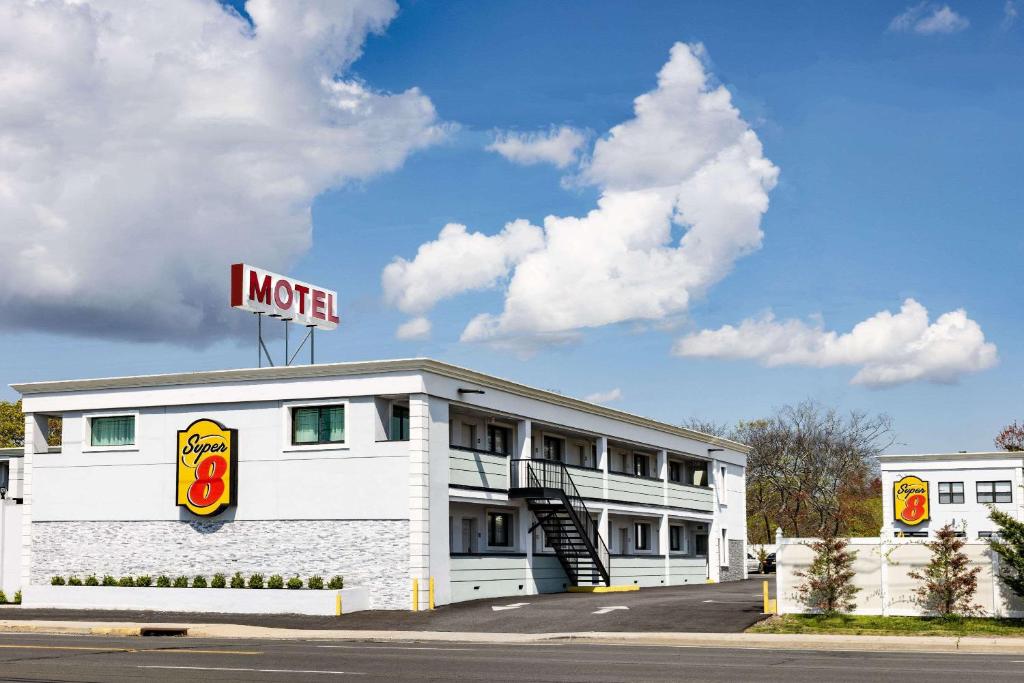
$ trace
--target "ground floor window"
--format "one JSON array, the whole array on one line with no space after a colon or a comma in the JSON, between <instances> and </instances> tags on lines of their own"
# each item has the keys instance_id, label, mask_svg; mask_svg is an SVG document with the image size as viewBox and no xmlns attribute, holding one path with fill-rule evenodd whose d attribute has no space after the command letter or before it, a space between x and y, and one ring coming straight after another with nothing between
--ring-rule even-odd
<instances>
[{"instance_id":1,"label":"ground floor window","mask_svg":"<svg viewBox=\"0 0 1024 683\"><path fill-rule=\"evenodd\" d=\"M707 556L708 552L708 538L707 534L697 534L695 537L695 554L699 556Z\"/></svg>"},{"instance_id":2,"label":"ground floor window","mask_svg":"<svg viewBox=\"0 0 1024 683\"><path fill-rule=\"evenodd\" d=\"M639 522L634 524L634 527L636 550L641 551L651 550L651 524Z\"/></svg>"},{"instance_id":3,"label":"ground floor window","mask_svg":"<svg viewBox=\"0 0 1024 683\"><path fill-rule=\"evenodd\" d=\"M675 525L671 525L669 529L670 550L672 551L679 552L683 550L683 545L682 541L683 535L683 527Z\"/></svg>"},{"instance_id":4,"label":"ground floor window","mask_svg":"<svg viewBox=\"0 0 1024 683\"><path fill-rule=\"evenodd\" d=\"M512 513L506 512L488 512L488 545L495 547L507 547L512 545L512 540L511 530L513 517Z\"/></svg>"}]
</instances>

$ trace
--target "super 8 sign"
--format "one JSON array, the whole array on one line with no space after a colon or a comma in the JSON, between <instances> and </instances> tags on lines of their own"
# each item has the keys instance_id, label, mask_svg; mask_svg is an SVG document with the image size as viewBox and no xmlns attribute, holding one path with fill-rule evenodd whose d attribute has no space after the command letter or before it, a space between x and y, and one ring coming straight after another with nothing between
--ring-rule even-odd
<instances>
[{"instance_id":1,"label":"super 8 sign","mask_svg":"<svg viewBox=\"0 0 1024 683\"><path fill-rule=\"evenodd\" d=\"M902 478L894 483L894 514L895 520L908 525L916 525L929 519L929 483L915 476L909 475Z\"/></svg>"},{"instance_id":2,"label":"super 8 sign","mask_svg":"<svg viewBox=\"0 0 1024 683\"><path fill-rule=\"evenodd\" d=\"M214 516L237 502L237 430L227 428L213 420L204 418L195 421L186 429L177 432L177 473L176 502L198 516Z\"/></svg>"}]
</instances>

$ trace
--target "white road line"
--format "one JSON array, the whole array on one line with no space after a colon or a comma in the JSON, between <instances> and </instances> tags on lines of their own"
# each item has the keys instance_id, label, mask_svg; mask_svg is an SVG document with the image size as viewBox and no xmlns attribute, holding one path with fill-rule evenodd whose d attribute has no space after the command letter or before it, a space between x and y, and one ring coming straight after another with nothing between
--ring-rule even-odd
<instances>
[{"instance_id":1,"label":"white road line","mask_svg":"<svg viewBox=\"0 0 1024 683\"><path fill-rule=\"evenodd\" d=\"M619 610L627 610L630 608L626 606L607 606L602 608L592 613L594 614L601 615L606 614L612 611Z\"/></svg>"},{"instance_id":2,"label":"white road line","mask_svg":"<svg viewBox=\"0 0 1024 683\"><path fill-rule=\"evenodd\" d=\"M529 605L531 603L515 603L507 605L499 606L492 606L492 611L502 611L506 610L517 609L523 606Z\"/></svg>"},{"instance_id":3,"label":"white road line","mask_svg":"<svg viewBox=\"0 0 1024 683\"><path fill-rule=\"evenodd\" d=\"M403 650L429 650L452 651L475 651L474 648L425 647L399 646L381 646L366 644L368 645L318 645L315 647L333 649L347 649L370 650L380 650L384 649Z\"/></svg>"},{"instance_id":4,"label":"white road line","mask_svg":"<svg viewBox=\"0 0 1024 683\"><path fill-rule=\"evenodd\" d=\"M245 668L220 667L178 666L151 665L140 665L136 668L149 669L184 670L205 671L240 672L275 673L308 674L337 675L366 675L365 673L359 672L341 671L307 670L269 669Z\"/></svg>"}]
</instances>

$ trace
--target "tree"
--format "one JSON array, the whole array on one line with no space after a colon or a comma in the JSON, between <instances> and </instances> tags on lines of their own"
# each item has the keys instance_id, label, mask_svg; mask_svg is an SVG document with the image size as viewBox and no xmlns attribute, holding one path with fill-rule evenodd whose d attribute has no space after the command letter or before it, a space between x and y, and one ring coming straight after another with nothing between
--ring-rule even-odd
<instances>
[{"instance_id":1,"label":"tree","mask_svg":"<svg viewBox=\"0 0 1024 683\"><path fill-rule=\"evenodd\" d=\"M14 402L0 401L0 448L20 447L24 446L24 418L21 400ZM60 445L62 424L61 418L51 417L48 421L49 432L48 437L48 443L52 446Z\"/></svg>"},{"instance_id":2,"label":"tree","mask_svg":"<svg viewBox=\"0 0 1024 683\"><path fill-rule=\"evenodd\" d=\"M1013 593L1024 598L1024 522L1018 521L1010 515L992 507L989 517L999 527L998 536L990 539L989 543L991 550L1000 556L1000 565L999 577Z\"/></svg>"},{"instance_id":3,"label":"tree","mask_svg":"<svg viewBox=\"0 0 1024 683\"><path fill-rule=\"evenodd\" d=\"M1015 420L1012 424L1005 426L995 438L994 442L998 447L1008 451L1024 451L1024 424L1018 424Z\"/></svg>"},{"instance_id":4,"label":"tree","mask_svg":"<svg viewBox=\"0 0 1024 683\"><path fill-rule=\"evenodd\" d=\"M827 614L852 611L855 607L855 596L861 589L853 585L852 581L855 574L851 567L858 553L847 550L848 542L831 534L826 535L810 545L816 554L809 568L794 573L803 580L797 587L798 599L809 608Z\"/></svg>"},{"instance_id":5,"label":"tree","mask_svg":"<svg viewBox=\"0 0 1024 683\"><path fill-rule=\"evenodd\" d=\"M977 577L980 572L980 567L969 568L970 560L962 550L966 542L958 535L950 522L936 532L936 540L925 544L932 553L931 561L922 569L910 571L907 575L923 583L915 591L919 602L926 610L945 618L974 614L980 611L980 607L972 602L977 589Z\"/></svg>"}]
</instances>

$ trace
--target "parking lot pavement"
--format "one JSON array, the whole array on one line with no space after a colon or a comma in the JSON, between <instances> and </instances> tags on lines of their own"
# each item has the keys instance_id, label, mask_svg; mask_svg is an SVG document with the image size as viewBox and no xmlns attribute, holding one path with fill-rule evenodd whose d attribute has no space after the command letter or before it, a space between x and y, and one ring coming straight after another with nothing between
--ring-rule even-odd
<instances>
[{"instance_id":1,"label":"parking lot pavement","mask_svg":"<svg viewBox=\"0 0 1024 683\"><path fill-rule=\"evenodd\" d=\"M369 611L334 617L321 617L294 615L239 615L157 612L77 610L5 609L0 614L3 619L117 621L175 623L223 623L286 628L322 629L530 633L597 631L616 632L740 632L765 617L761 613L762 577L744 581L659 588L645 588L637 592L596 594L568 593L522 596L465 602L441 607L431 612ZM770 575L771 589L774 595L774 576Z\"/></svg>"}]
</instances>

